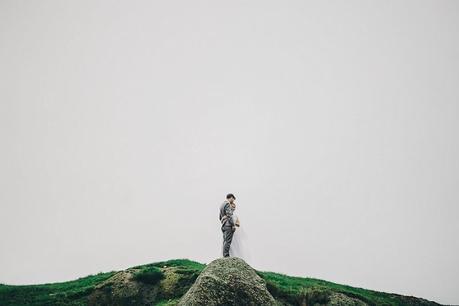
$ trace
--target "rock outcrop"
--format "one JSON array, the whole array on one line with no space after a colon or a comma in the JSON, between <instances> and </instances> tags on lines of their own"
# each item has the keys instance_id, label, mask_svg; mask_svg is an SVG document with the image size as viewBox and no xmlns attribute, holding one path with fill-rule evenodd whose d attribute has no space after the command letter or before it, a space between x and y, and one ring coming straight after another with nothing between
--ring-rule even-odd
<instances>
[{"instance_id":1,"label":"rock outcrop","mask_svg":"<svg viewBox=\"0 0 459 306\"><path fill-rule=\"evenodd\" d=\"M254 269L247 264L244 260L237 257L226 257L217 259L209 263L197 278L195 282L178 303L178 306L190 306L205 305L209 306L228 305L238 305L242 306L257 305L263 305L267 306L276 304L274 299L267 289L265 281L258 275Z\"/></svg>"},{"instance_id":2,"label":"rock outcrop","mask_svg":"<svg viewBox=\"0 0 459 306\"><path fill-rule=\"evenodd\" d=\"M107 280L95 286L94 291L88 296L88 306L102 306L109 305L113 306L136 305L152 305L158 291L158 286L151 285L136 281L133 279L136 269L128 269L117 273Z\"/></svg>"}]
</instances>

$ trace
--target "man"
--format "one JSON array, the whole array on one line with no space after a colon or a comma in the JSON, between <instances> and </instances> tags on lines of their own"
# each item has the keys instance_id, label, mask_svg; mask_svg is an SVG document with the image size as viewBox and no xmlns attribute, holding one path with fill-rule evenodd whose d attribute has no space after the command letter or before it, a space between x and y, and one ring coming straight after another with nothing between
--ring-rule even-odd
<instances>
[{"instance_id":1,"label":"man","mask_svg":"<svg viewBox=\"0 0 459 306\"><path fill-rule=\"evenodd\" d=\"M234 195L230 193L226 195L226 200L221 204L219 218L222 224L221 229L223 233L223 257L229 257L229 252L234 232L239 224L235 224L232 217L233 211L232 205L235 199Z\"/></svg>"}]
</instances>

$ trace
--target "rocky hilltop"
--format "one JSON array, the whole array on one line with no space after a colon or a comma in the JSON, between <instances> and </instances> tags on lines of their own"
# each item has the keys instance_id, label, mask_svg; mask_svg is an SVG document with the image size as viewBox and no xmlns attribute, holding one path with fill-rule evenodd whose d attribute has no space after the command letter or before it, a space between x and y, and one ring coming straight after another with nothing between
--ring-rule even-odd
<instances>
[{"instance_id":1,"label":"rocky hilltop","mask_svg":"<svg viewBox=\"0 0 459 306\"><path fill-rule=\"evenodd\" d=\"M278 273L255 270L242 259L234 257L216 259L206 265L186 259L177 259L132 267L126 270L106 272L77 279L73 281L36 285L23 285L19 286L0 284L0 305L68 305L113 306L138 305L185 306L207 305L212 306L223 305L227 306L234 305L242 306L247 305L286 305L313 306L328 305L392 305L396 306L409 305L427 306L440 304L417 297L401 295L348 286L313 278L301 277L293 277Z\"/></svg>"}]
</instances>

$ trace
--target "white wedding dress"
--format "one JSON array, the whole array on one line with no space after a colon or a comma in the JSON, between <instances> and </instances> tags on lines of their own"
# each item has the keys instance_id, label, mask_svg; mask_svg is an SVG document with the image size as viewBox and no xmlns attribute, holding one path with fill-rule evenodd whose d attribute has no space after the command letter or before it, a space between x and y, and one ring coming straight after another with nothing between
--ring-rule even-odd
<instances>
[{"instance_id":1,"label":"white wedding dress","mask_svg":"<svg viewBox=\"0 0 459 306\"><path fill-rule=\"evenodd\" d=\"M232 241L230 247L229 254L230 252L230 257L237 257L243 259L247 264L250 260L250 256L249 251L247 245L247 236L244 229L243 225L241 223L241 226L237 227L233 235ZM235 223L238 218L237 215L233 214L233 220Z\"/></svg>"}]
</instances>

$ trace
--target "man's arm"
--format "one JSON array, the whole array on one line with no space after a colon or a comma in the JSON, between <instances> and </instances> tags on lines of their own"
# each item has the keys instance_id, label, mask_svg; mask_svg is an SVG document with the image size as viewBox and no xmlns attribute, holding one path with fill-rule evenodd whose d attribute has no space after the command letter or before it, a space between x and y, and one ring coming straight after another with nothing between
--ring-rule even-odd
<instances>
[{"instance_id":1,"label":"man's arm","mask_svg":"<svg viewBox=\"0 0 459 306\"><path fill-rule=\"evenodd\" d=\"M229 223L232 227L234 226L233 217L232 219L233 211L230 204L228 202L225 206L225 213L228 219L227 219Z\"/></svg>"}]
</instances>

